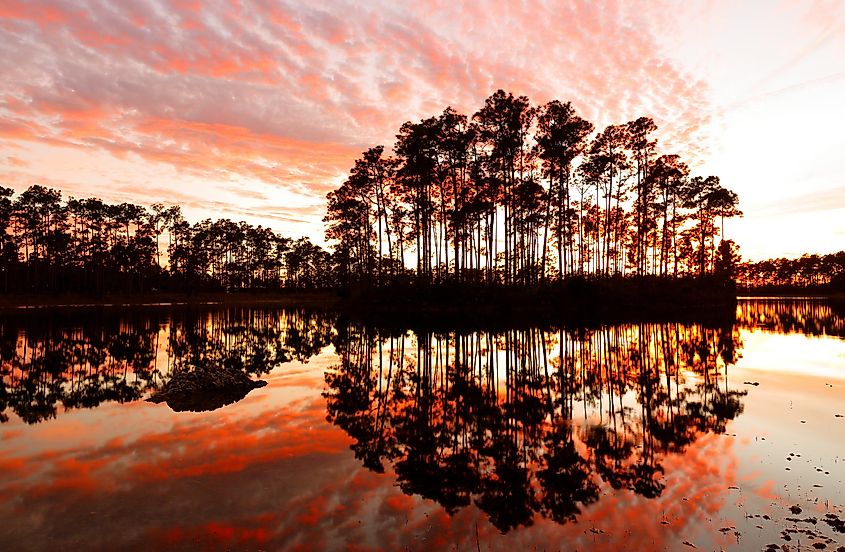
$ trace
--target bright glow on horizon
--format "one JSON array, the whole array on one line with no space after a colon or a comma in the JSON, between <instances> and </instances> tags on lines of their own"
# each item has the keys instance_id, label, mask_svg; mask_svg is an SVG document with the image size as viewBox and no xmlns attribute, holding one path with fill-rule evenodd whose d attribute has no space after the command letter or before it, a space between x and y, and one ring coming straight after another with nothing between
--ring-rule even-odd
<instances>
[{"instance_id":1,"label":"bright glow on horizon","mask_svg":"<svg viewBox=\"0 0 845 552\"><path fill-rule=\"evenodd\" d=\"M655 2L634 6L620 0L509 5L428 1L410 4L334 2L326 9L272 0L95 2L64 0L6 0L0 10L0 183L21 190L33 184L52 186L77 197L98 196L108 201L180 204L190 220L226 217L270 226L294 238L304 234L323 244L324 193L337 186L359 153L375 143L390 146L401 123L440 113L448 105L471 115L497 87L528 96L535 105L553 98L570 101L599 128L647 114L657 121L662 153L682 153L697 174L714 174L739 194L745 217L727 226L727 236L738 241L746 259L845 249L845 188L842 181L845 136L845 4L838 2Z\"/></svg>"}]
</instances>

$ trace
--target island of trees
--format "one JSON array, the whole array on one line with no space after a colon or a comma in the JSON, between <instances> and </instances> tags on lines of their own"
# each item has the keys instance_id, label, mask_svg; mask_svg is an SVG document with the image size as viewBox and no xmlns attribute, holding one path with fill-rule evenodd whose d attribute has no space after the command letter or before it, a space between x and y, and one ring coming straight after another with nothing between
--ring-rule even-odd
<instances>
[{"instance_id":1,"label":"island of trees","mask_svg":"<svg viewBox=\"0 0 845 552\"><path fill-rule=\"evenodd\" d=\"M678 154L658 154L655 123L647 116L595 132L592 124L577 114L571 103L556 101L533 107L527 98L498 90L470 117L448 108L440 115L402 125L390 156L382 145L370 148L355 162L346 181L328 196L327 239L336 244L334 260L338 281L345 285L364 282L375 287L409 279L428 283L461 282L527 286L574 277L651 276L674 278L730 272L738 257L736 245L724 238L724 219L740 215L737 194L721 186L718 176L691 176L689 167Z\"/></svg>"}]
</instances>

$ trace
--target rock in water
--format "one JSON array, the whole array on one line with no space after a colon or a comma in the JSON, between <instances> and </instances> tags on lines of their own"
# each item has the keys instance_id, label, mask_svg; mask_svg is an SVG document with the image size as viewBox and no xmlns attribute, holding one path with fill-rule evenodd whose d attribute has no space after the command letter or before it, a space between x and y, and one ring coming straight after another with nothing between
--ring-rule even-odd
<instances>
[{"instance_id":1,"label":"rock in water","mask_svg":"<svg viewBox=\"0 0 845 552\"><path fill-rule=\"evenodd\" d=\"M155 403L165 402L175 412L190 411L198 412L214 410L241 400L253 389L265 386L267 382L260 380L252 380L242 371L236 368L219 366L215 367L201 366L188 371L181 371L174 374L161 390L146 400Z\"/></svg>"}]
</instances>

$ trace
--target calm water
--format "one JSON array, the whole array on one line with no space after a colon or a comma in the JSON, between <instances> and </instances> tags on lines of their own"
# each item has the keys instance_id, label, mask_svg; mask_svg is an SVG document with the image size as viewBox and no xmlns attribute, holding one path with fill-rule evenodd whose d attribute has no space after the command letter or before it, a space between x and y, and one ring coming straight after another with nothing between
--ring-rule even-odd
<instances>
[{"instance_id":1,"label":"calm water","mask_svg":"<svg viewBox=\"0 0 845 552\"><path fill-rule=\"evenodd\" d=\"M742 301L734 324L637 324L586 329L523 327L502 332L380 330L325 314L263 308L49 310L0 316L0 550L440 550L688 550L837 549L845 544L845 338L845 311L819 301ZM145 401L159 388L199 366L230 366L268 383L245 394L193 404L195 411L180 411L184 405Z\"/></svg>"}]
</instances>

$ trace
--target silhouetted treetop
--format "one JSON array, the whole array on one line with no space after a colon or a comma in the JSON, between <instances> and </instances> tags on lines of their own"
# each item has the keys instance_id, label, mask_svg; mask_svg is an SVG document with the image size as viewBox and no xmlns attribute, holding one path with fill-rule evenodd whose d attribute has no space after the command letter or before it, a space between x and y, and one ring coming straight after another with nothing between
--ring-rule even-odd
<instances>
[{"instance_id":1,"label":"silhouetted treetop","mask_svg":"<svg viewBox=\"0 0 845 552\"><path fill-rule=\"evenodd\" d=\"M594 132L593 125L578 115L571 103L554 100L535 108L526 97L498 90L470 118L448 106L441 115L401 125L390 156L382 145L366 151L355 163L346 181L328 196L326 238L334 244L338 282L380 285L412 278L424 282L460 281L527 285L574 275L703 275L716 272L717 248L724 238L724 219L741 215L736 194L722 187L717 177L690 177L688 165L676 154L658 155L654 121L645 117Z\"/></svg>"}]
</instances>

